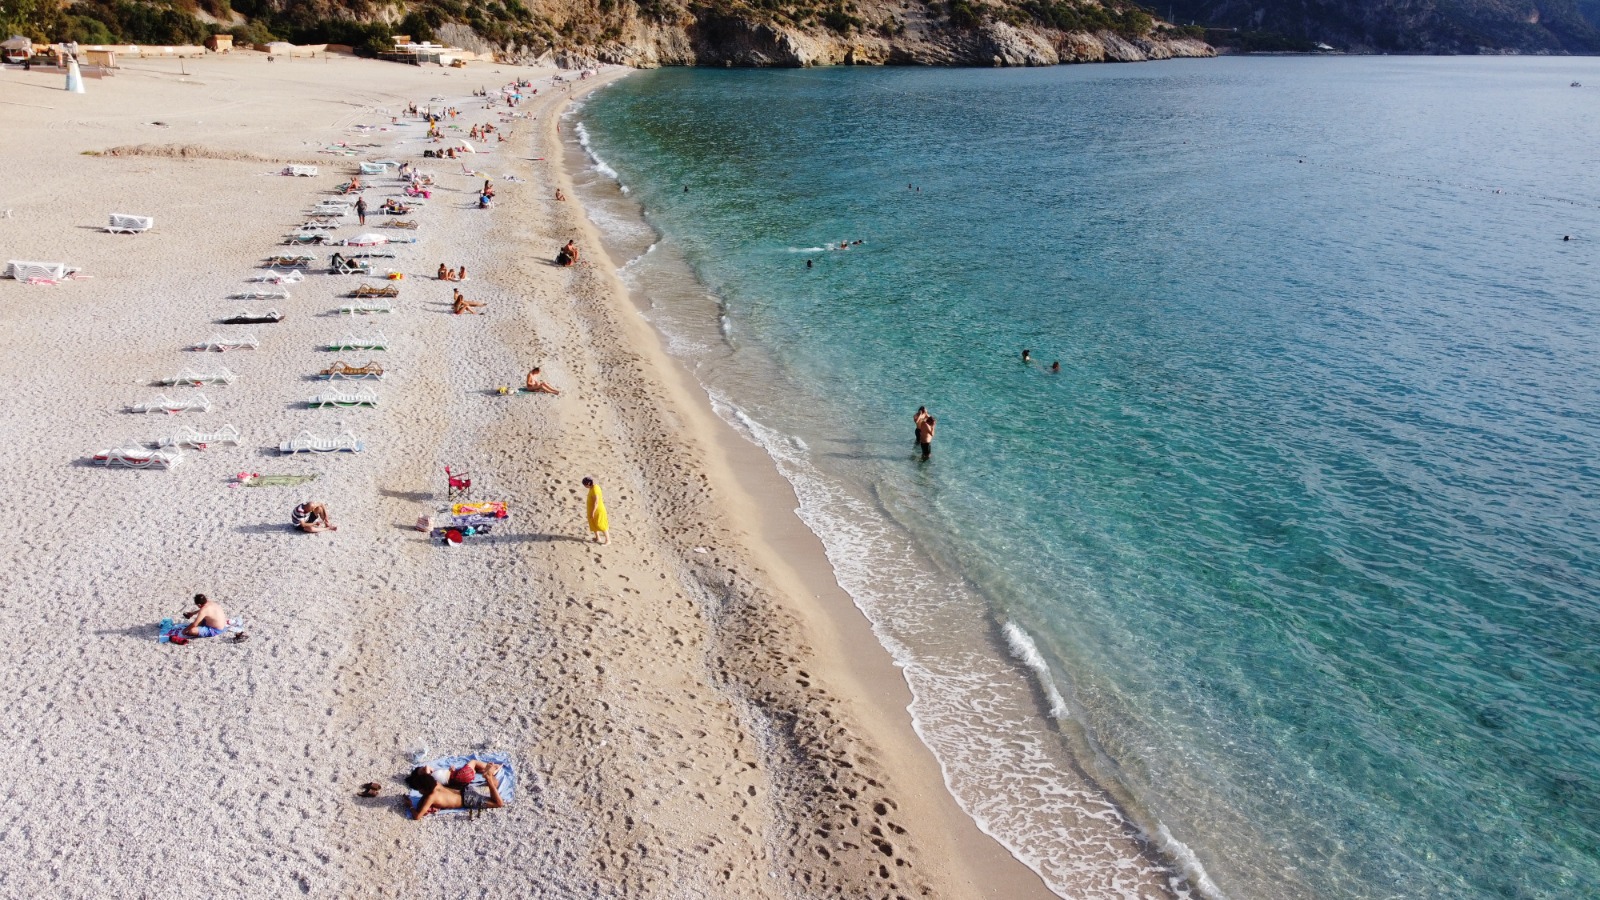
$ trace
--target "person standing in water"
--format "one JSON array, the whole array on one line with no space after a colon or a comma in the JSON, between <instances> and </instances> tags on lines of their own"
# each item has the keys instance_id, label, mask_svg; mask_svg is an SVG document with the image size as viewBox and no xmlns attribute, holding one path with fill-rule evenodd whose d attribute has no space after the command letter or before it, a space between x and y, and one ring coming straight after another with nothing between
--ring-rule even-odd
<instances>
[{"instance_id":1,"label":"person standing in water","mask_svg":"<svg viewBox=\"0 0 1600 900\"><path fill-rule=\"evenodd\" d=\"M1031 356L1031 351L1027 349L1023 349L1021 353L1021 361L1025 364L1030 364L1034 361Z\"/></svg>"},{"instance_id":2,"label":"person standing in water","mask_svg":"<svg viewBox=\"0 0 1600 900\"><path fill-rule=\"evenodd\" d=\"M608 525L608 516L601 490L591 477L582 478L582 485L587 488L586 507L587 522L594 541L603 544L609 544Z\"/></svg>"},{"instance_id":3,"label":"person standing in water","mask_svg":"<svg viewBox=\"0 0 1600 900\"><path fill-rule=\"evenodd\" d=\"M916 433L917 445L921 452L922 461L928 461L931 457L931 444L935 436L936 424L936 417L928 415L917 424Z\"/></svg>"},{"instance_id":4,"label":"person standing in water","mask_svg":"<svg viewBox=\"0 0 1600 900\"><path fill-rule=\"evenodd\" d=\"M929 414L925 406L919 406L914 416L914 441L916 445L920 447L922 439L921 434L922 426L925 420L929 418Z\"/></svg>"}]
</instances>

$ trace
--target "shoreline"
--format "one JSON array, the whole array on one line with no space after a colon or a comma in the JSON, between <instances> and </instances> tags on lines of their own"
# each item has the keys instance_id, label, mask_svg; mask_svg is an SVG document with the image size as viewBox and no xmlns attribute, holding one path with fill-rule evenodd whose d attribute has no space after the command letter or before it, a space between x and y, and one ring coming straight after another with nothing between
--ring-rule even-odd
<instances>
[{"instance_id":1,"label":"shoreline","mask_svg":"<svg viewBox=\"0 0 1600 900\"><path fill-rule=\"evenodd\" d=\"M839 583L820 540L794 513L800 503L774 461L761 447L740 435L715 412L705 388L679 359L666 349L664 335L645 318L649 301L631 292L617 274L620 266L606 253L604 272L614 300L623 306L635 337L657 371L672 373L668 391L677 410L691 420L691 428L707 443L712 482L728 488L723 500L735 509L740 520L760 522L748 549L793 611L801 616L827 667L854 690L858 723L876 723L865 729L896 758L896 772L910 772L912 777L898 776L902 791L910 783L921 811L934 817L949 847L944 859L955 864L959 883L974 895L1055 898L1039 876L988 835L957 804L932 753L914 731L909 710L912 696L901 672L873 632L870 622ZM567 146L552 126L545 129L549 159L558 160L558 181L569 198L581 197L566 167ZM577 93L547 116L547 127L559 123L566 107L629 73L629 69ZM584 236L603 248L603 237L584 215Z\"/></svg>"}]
</instances>

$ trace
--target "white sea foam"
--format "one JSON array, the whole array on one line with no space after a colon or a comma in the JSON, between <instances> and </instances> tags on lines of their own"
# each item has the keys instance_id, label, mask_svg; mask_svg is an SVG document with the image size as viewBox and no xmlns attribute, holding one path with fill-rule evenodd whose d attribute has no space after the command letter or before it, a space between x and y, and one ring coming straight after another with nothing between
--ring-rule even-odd
<instances>
[{"instance_id":1,"label":"white sea foam","mask_svg":"<svg viewBox=\"0 0 1600 900\"><path fill-rule=\"evenodd\" d=\"M831 248L818 246L820 247L794 248L796 247L785 248L785 252L794 253L818 253L825 252Z\"/></svg>"},{"instance_id":2,"label":"white sea foam","mask_svg":"<svg viewBox=\"0 0 1600 900\"><path fill-rule=\"evenodd\" d=\"M584 124L580 121L575 125L574 132L577 136L579 144L592 161L592 168L597 172L621 185L624 192L628 189L623 185L619 174L602 159L592 146L589 134Z\"/></svg>"},{"instance_id":3,"label":"white sea foam","mask_svg":"<svg viewBox=\"0 0 1600 900\"><path fill-rule=\"evenodd\" d=\"M1048 701L1050 714L1058 719L1070 717L1070 711L1056 684L1047 662L1039 652L1032 638L1019 626L1012 622L1007 622L1001 627L1011 654L1033 673Z\"/></svg>"}]
</instances>

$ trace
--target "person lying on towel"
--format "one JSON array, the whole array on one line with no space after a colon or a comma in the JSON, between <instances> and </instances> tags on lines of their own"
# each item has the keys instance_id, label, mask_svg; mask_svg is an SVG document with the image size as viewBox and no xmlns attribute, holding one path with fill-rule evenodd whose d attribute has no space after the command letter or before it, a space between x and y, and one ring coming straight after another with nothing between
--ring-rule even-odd
<instances>
[{"instance_id":1,"label":"person lying on towel","mask_svg":"<svg viewBox=\"0 0 1600 900\"><path fill-rule=\"evenodd\" d=\"M407 776L406 783L409 788L418 792L422 798L413 816L414 821L439 810L456 809L475 810L501 808L504 804L499 793L497 776L501 765L474 760L464 766L449 772L445 784L440 784L433 770L426 767L417 767ZM483 776L489 794L487 798L469 787L479 775Z\"/></svg>"}]
</instances>

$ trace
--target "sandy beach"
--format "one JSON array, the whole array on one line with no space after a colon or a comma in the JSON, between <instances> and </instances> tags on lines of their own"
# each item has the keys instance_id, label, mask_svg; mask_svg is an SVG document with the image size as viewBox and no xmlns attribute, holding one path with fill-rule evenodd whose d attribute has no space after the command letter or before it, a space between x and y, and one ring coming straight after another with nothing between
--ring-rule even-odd
<instances>
[{"instance_id":1,"label":"sandy beach","mask_svg":"<svg viewBox=\"0 0 1600 900\"><path fill-rule=\"evenodd\" d=\"M9 387L0 418L14 458L0 479L13 532L1 556L0 616L12 644L0 666L6 765L19 776L0 809L0 893L10 896L1050 897L1039 880L961 814L908 722L905 685L829 572L817 541L792 514L795 498L762 453L724 427L633 305L573 196L557 132L561 104L624 70L557 87L552 72L481 63L456 71L342 58L280 61L239 53L183 63L134 60L81 95L63 93L57 75L0 73L10 180L0 205L3 259L67 262L90 277L49 286L0 281L0 349ZM281 241L364 160L405 160L436 178L413 232L342 219L335 240L371 230L403 240L370 278L327 274L330 247L288 248ZM517 797L504 809L411 822L402 782L411 759L498 750L515 761ZM472 500L505 501L511 514L490 533L446 549L413 526L445 501L445 465L472 476ZM91 460L99 450L236 425L241 443L188 450L172 471L107 468ZM426 124L401 113L408 103L460 109L448 138L492 122L507 136L458 161L422 159ZM158 643L156 625L200 591L220 600L251 637ZM318 263L283 299L237 300L273 253L309 253ZM603 486L612 524L608 546L587 543L581 477ZM364 452L279 455L278 443L307 431L324 437L353 432ZM339 314L361 284L399 286L393 313ZM300 535L289 528L290 509L308 499L326 504L337 532ZM311 409L306 399L333 387L376 392L376 408ZM130 414L127 404L204 394L210 412ZM320 369L374 360L387 370L383 381L323 382ZM514 109L471 95L518 79L540 90ZM227 367L233 384L156 387L161 376ZM110 212L154 216L153 230L130 236L100 230ZM537 364L561 395L501 395ZM317 476L301 486L240 487L238 473ZM260 347L221 353L185 350L214 336L256 338ZM383 333L384 351L329 352L330 342ZM366 178L372 208L402 189L393 173ZM284 314L272 324L218 325L243 309ZM584 251L580 266L558 269L550 259L572 237ZM451 315L451 287L484 304L483 315ZM459 286L433 280L440 263L469 271ZM498 191L490 210L474 202L485 177ZM314 179L279 175L291 163L320 167ZM377 799L356 796L365 781L383 785Z\"/></svg>"}]
</instances>

